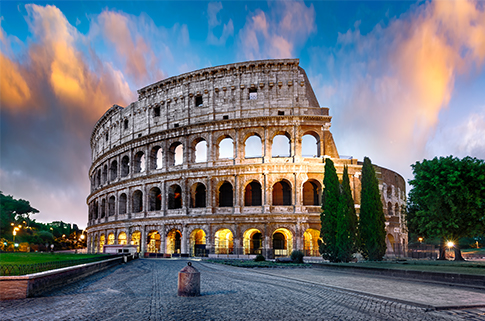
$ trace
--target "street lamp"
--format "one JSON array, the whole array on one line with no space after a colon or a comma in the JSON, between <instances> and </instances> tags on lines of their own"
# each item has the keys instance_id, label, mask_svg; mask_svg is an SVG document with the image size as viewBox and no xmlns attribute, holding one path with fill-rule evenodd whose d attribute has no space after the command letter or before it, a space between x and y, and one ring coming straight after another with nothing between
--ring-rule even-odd
<instances>
[{"instance_id":1,"label":"street lamp","mask_svg":"<svg viewBox=\"0 0 485 321\"><path fill-rule=\"evenodd\" d=\"M419 237L418 239L419 243L422 243L423 241L423 237Z\"/></svg>"},{"instance_id":2,"label":"street lamp","mask_svg":"<svg viewBox=\"0 0 485 321\"><path fill-rule=\"evenodd\" d=\"M448 241L450 242L447 242L447 247L451 249L453 246L454 248L454 243L452 241Z\"/></svg>"}]
</instances>

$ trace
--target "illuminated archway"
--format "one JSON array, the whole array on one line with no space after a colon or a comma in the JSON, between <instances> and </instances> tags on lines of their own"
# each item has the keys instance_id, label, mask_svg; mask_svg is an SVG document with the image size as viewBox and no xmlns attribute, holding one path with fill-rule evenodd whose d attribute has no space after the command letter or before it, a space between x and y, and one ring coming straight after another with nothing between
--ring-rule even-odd
<instances>
[{"instance_id":1,"label":"illuminated archway","mask_svg":"<svg viewBox=\"0 0 485 321\"><path fill-rule=\"evenodd\" d=\"M191 233L190 238L190 246L191 256L198 256L196 257L206 256L206 233L201 229L196 229Z\"/></svg>"},{"instance_id":2,"label":"illuminated archway","mask_svg":"<svg viewBox=\"0 0 485 321\"><path fill-rule=\"evenodd\" d=\"M233 254L233 236L232 232L228 229L219 229L215 234L215 253L218 254Z\"/></svg>"},{"instance_id":3,"label":"illuminated archway","mask_svg":"<svg viewBox=\"0 0 485 321\"><path fill-rule=\"evenodd\" d=\"M132 233L131 240L131 245L137 245L137 252L140 252L141 250L140 246L141 242L140 243L141 237L141 233L140 231L136 231Z\"/></svg>"},{"instance_id":4,"label":"illuminated archway","mask_svg":"<svg viewBox=\"0 0 485 321\"><path fill-rule=\"evenodd\" d=\"M127 236L125 232L121 232L118 236L118 244L122 245L126 245L127 243Z\"/></svg>"},{"instance_id":5,"label":"illuminated archway","mask_svg":"<svg viewBox=\"0 0 485 321\"><path fill-rule=\"evenodd\" d=\"M180 231L176 229L172 229L167 235L166 244L166 253L171 254L180 254L181 252L181 238L182 236Z\"/></svg>"},{"instance_id":6,"label":"illuminated archway","mask_svg":"<svg viewBox=\"0 0 485 321\"><path fill-rule=\"evenodd\" d=\"M103 253L103 250L105 242L105 236L103 233L100 237L99 246L99 253Z\"/></svg>"},{"instance_id":7,"label":"illuminated archway","mask_svg":"<svg viewBox=\"0 0 485 321\"><path fill-rule=\"evenodd\" d=\"M108 245L113 245L115 242L115 237L114 233L110 233L108 236L107 246Z\"/></svg>"},{"instance_id":8,"label":"illuminated archway","mask_svg":"<svg viewBox=\"0 0 485 321\"><path fill-rule=\"evenodd\" d=\"M262 254L263 243L262 240L262 233L257 229L251 228L253 229L250 229L246 230L243 236L243 243L244 253L245 255L254 254Z\"/></svg>"},{"instance_id":9,"label":"illuminated archway","mask_svg":"<svg viewBox=\"0 0 485 321\"><path fill-rule=\"evenodd\" d=\"M320 233L318 230L314 229L307 229L304 233L304 244L303 249L306 256L319 256L319 248L318 241L320 238Z\"/></svg>"},{"instance_id":10,"label":"illuminated archway","mask_svg":"<svg viewBox=\"0 0 485 321\"><path fill-rule=\"evenodd\" d=\"M395 239L393 235L388 233L387 238L389 244L387 245L390 245L390 249L392 249L392 251L395 251Z\"/></svg>"},{"instance_id":11,"label":"illuminated archway","mask_svg":"<svg viewBox=\"0 0 485 321\"><path fill-rule=\"evenodd\" d=\"M160 234L156 230L148 233L147 238L147 252L152 253L159 253L160 251L160 245L161 241Z\"/></svg>"},{"instance_id":12,"label":"illuminated archway","mask_svg":"<svg viewBox=\"0 0 485 321\"><path fill-rule=\"evenodd\" d=\"M293 244L292 233L288 230L284 228L280 228L274 231L272 239L273 243L273 252L275 257L280 256L288 256L291 254L293 247L292 249Z\"/></svg>"}]
</instances>

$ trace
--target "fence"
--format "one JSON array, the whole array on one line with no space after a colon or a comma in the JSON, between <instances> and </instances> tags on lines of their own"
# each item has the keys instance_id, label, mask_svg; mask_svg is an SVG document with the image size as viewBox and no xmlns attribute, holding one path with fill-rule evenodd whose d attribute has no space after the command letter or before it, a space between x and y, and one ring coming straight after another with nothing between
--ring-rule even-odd
<instances>
[{"instance_id":1,"label":"fence","mask_svg":"<svg viewBox=\"0 0 485 321\"><path fill-rule=\"evenodd\" d=\"M23 275L41 272L60 268L77 265L99 261L114 257L103 256L101 257L97 257L81 259L74 260L58 261L40 263L32 264L0 264L0 276L12 276Z\"/></svg>"}]
</instances>

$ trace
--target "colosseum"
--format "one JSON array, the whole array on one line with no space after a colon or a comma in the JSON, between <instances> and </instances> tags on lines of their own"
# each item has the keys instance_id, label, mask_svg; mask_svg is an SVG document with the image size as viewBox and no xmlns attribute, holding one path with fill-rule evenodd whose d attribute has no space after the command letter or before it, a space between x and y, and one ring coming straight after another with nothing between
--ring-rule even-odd
<instances>
[{"instance_id":1,"label":"colosseum","mask_svg":"<svg viewBox=\"0 0 485 321\"><path fill-rule=\"evenodd\" d=\"M293 249L303 250L306 256L319 256L320 206L325 159L332 158L340 178L347 165L357 214L360 202L360 180L362 163L350 157L340 157L330 130L331 120L328 108L320 107L305 71L300 67L298 58L244 62L202 69L165 79L138 90L138 100L125 107L114 105L97 122L91 135L92 164L89 170L91 192L86 201L89 207L88 224L88 249L89 253L102 252L105 244L133 244L144 256L198 256L247 258L261 253L267 258L289 255ZM402 209L405 203L405 181L400 175L390 170L376 166L386 218L388 256L406 250L407 233Z\"/></svg>"}]
</instances>

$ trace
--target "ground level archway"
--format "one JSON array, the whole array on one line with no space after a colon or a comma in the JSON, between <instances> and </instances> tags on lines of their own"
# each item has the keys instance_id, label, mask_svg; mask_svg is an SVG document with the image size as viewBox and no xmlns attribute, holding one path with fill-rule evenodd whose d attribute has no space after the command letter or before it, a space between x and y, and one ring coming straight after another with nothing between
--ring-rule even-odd
<instances>
[{"instance_id":1,"label":"ground level archway","mask_svg":"<svg viewBox=\"0 0 485 321\"><path fill-rule=\"evenodd\" d=\"M234 245L233 242L233 233L228 229L219 229L215 234L215 243L214 241L215 249L215 254L233 254Z\"/></svg>"},{"instance_id":2,"label":"ground level archway","mask_svg":"<svg viewBox=\"0 0 485 321\"><path fill-rule=\"evenodd\" d=\"M273 253L274 257L278 257L289 256L293 249L293 237L291 232L285 228L280 228L275 230L272 237L273 249Z\"/></svg>"},{"instance_id":3,"label":"ground level archway","mask_svg":"<svg viewBox=\"0 0 485 321\"><path fill-rule=\"evenodd\" d=\"M263 245L262 238L262 234L258 229L252 228L247 230L246 230L243 236L243 250L245 255L263 254L262 253Z\"/></svg>"},{"instance_id":4,"label":"ground level archway","mask_svg":"<svg viewBox=\"0 0 485 321\"><path fill-rule=\"evenodd\" d=\"M199 257L207 256L206 247L206 233L201 229L196 229L191 233L190 238L190 256L194 256Z\"/></svg>"}]
</instances>

